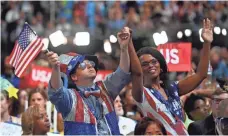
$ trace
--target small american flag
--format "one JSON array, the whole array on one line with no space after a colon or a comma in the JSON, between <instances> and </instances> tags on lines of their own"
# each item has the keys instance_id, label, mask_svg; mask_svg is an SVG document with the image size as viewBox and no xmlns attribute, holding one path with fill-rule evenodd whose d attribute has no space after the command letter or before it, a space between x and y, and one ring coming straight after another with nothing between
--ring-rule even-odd
<instances>
[{"instance_id":1,"label":"small american flag","mask_svg":"<svg viewBox=\"0 0 228 136\"><path fill-rule=\"evenodd\" d=\"M43 46L42 39L37 36L36 34L27 23L25 23L21 32L19 36L17 42L16 40L14 48L10 55L10 59L9 62L15 69L15 74L17 77L21 77L25 71L27 67L35 58L40 52L42 50Z\"/></svg>"}]
</instances>

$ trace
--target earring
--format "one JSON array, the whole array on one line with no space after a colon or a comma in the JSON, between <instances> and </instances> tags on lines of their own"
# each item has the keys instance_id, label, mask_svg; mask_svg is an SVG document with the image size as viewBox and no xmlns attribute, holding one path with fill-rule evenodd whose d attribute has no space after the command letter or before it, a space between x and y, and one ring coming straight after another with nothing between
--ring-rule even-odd
<instances>
[{"instance_id":1,"label":"earring","mask_svg":"<svg viewBox=\"0 0 228 136\"><path fill-rule=\"evenodd\" d=\"M161 74L163 72L162 68L161 70L160 68Z\"/></svg>"}]
</instances>

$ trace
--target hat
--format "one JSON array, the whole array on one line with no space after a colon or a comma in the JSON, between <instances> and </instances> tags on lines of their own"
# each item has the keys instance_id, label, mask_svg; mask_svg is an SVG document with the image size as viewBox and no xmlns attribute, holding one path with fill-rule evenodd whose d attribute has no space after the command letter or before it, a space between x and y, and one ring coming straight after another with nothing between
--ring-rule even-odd
<instances>
[{"instance_id":1,"label":"hat","mask_svg":"<svg viewBox=\"0 0 228 136\"><path fill-rule=\"evenodd\" d=\"M71 52L69 53L60 55L59 58L61 64L60 65L61 72L65 73L68 77L69 76L72 70L77 69L74 67L78 65L77 64L81 63L85 60L90 60L94 62L95 63L95 67L94 67L97 72L98 68L98 60L97 56L89 55L82 55L75 53Z\"/></svg>"}]
</instances>

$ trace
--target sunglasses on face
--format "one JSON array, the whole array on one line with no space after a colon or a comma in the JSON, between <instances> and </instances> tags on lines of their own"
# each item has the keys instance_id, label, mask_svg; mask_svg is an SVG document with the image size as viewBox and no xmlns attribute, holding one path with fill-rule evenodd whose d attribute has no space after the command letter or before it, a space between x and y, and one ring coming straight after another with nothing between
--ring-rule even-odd
<instances>
[{"instance_id":1,"label":"sunglasses on face","mask_svg":"<svg viewBox=\"0 0 228 136\"><path fill-rule=\"evenodd\" d=\"M150 60L152 61L147 62L143 62L141 65L144 67L148 67L150 64L155 65L159 62L155 59Z\"/></svg>"},{"instance_id":2,"label":"sunglasses on face","mask_svg":"<svg viewBox=\"0 0 228 136\"><path fill-rule=\"evenodd\" d=\"M95 62L91 61L87 61L80 63L78 68L82 69L83 70L89 65L94 68L95 66Z\"/></svg>"}]
</instances>

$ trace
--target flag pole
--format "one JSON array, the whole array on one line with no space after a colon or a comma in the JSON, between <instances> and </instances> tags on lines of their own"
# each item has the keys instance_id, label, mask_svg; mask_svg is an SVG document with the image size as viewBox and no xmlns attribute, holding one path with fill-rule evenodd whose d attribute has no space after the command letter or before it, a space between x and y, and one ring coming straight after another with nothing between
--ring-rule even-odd
<instances>
[{"instance_id":1,"label":"flag pole","mask_svg":"<svg viewBox=\"0 0 228 136\"><path fill-rule=\"evenodd\" d=\"M37 37L37 34L36 33L27 22L25 22L26 26L27 24L28 26ZM50 52L47 48L44 53L46 54L46 53ZM59 61L57 65L58 65L59 67L60 63Z\"/></svg>"}]
</instances>

